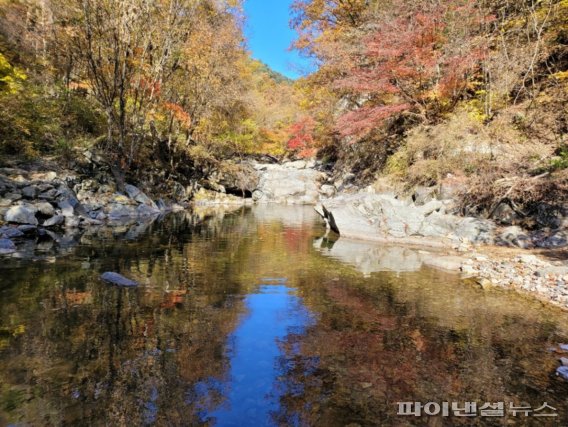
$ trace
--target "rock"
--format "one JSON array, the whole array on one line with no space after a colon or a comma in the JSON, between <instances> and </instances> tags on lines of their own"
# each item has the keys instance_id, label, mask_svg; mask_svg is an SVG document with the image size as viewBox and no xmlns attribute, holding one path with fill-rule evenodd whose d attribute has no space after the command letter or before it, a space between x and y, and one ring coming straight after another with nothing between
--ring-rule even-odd
<instances>
[{"instance_id":1,"label":"rock","mask_svg":"<svg viewBox=\"0 0 568 427\"><path fill-rule=\"evenodd\" d=\"M7 207L11 205L12 204L12 200L3 198L0 198L0 207Z\"/></svg>"},{"instance_id":2,"label":"rock","mask_svg":"<svg viewBox=\"0 0 568 427\"><path fill-rule=\"evenodd\" d=\"M64 217L65 227L68 228L75 228L79 227L80 221L81 220L77 217Z\"/></svg>"},{"instance_id":3,"label":"rock","mask_svg":"<svg viewBox=\"0 0 568 427\"><path fill-rule=\"evenodd\" d=\"M34 199L39 195L39 191L38 187L34 186L27 186L22 189L22 192L23 196L29 199Z\"/></svg>"},{"instance_id":4,"label":"rock","mask_svg":"<svg viewBox=\"0 0 568 427\"><path fill-rule=\"evenodd\" d=\"M160 210L156 207L157 208L154 208L145 204L142 204L137 207L137 212L138 216L147 216L158 215L160 214Z\"/></svg>"},{"instance_id":5,"label":"rock","mask_svg":"<svg viewBox=\"0 0 568 427\"><path fill-rule=\"evenodd\" d=\"M536 241L536 246L542 248L560 248L568 246L568 233L561 231L563 232L558 232L552 235L547 237L541 241Z\"/></svg>"},{"instance_id":6,"label":"rock","mask_svg":"<svg viewBox=\"0 0 568 427\"><path fill-rule=\"evenodd\" d=\"M33 225L21 225L16 228L25 234L31 234L36 232L37 230L37 226Z\"/></svg>"},{"instance_id":7,"label":"rock","mask_svg":"<svg viewBox=\"0 0 568 427\"><path fill-rule=\"evenodd\" d=\"M4 255L11 254L15 252L16 252L16 246L11 240L4 238L0 238L0 255Z\"/></svg>"},{"instance_id":8,"label":"rock","mask_svg":"<svg viewBox=\"0 0 568 427\"><path fill-rule=\"evenodd\" d=\"M5 221L13 223L24 224L37 225L38 221L35 215L37 211L34 207L23 205L19 205L11 208L6 212L5 217Z\"/></svg>"},{"instance_id":9,"label":"rock","mask_svg":"<svg viewBox=\"0 0 568 427\"><path fill-rule=\"evenodd\" d=\"M307 162L302 160L298 160L300 161L297 161L285 163L282 165L286 168L293 169L305 169L307 166Z\"/></svg>"},{"instance_id":10,"label":"rock","mask_svg":"<svg viewBox=\"0 0 568 427\"><path fill-rule=\"evenodd\" d=\"M336 190L334 186L332 185L322 185L320 189L320 194L321 194L325 197L329 198L333 197L336 193Z\"/></svg>"},{"instance_id":11,"label":"rock","mask_svg":"<svg viewBox=\"0 0 568 427\"><path fill-rule=\"evenodd\" d=\"M4 198L9 200L12 202L14 202L22 199L22 195L19 193L13 192L9 192L11 193L6 193L4 196Z\"/></svg>"},{"instance_id":12,"label":"rock","mask_svg":"<svg viewBox=\"0 0 568 427\"><path fill-rule=\"evenodd\" d=\"M486 278L481 278L477 280L478 285L483 289L485 290L490 288L493 287L493 283L489 280Z\"/></svg>"},{"instance_id":13,"label":"rock","mask_svg":"<svg viewBox=\"0 0 568 427\"><path fill-rule=\"evenodd\" d=\"M141 192L136 186L128 184L125 185L125 190L128 196L129 197L134 200Z\"/></svg>"},{"instance_id":14,"label":"rock","mask_svg":"<svg viewBox=\"0 0 568 427\"><path fill-rule=\"evenodd\" d=\"M319 197L319 181L322 177L321 173L312 169L299 169L291 167L285 167L278 165L268 165L267 169L259 172L259 177L258 186L253 193L253 199L261 203L268 203L275 202L293 204L317 204Z\"/></svg>"},{"instance_id":15,"label":"rock","mask_svg":"<svg viewBox=\"0 0 568 427\"><path fill-rule=\"evenodd\" d=\"M568 366L568 358L564 357L561 357L559 360L562 366Z\"/></svg>"},{"instance_id":16,"label":"rock","mask_svg":"<svg viewBox=\"0 0 568 427\"><path fill-rule=\"evenodd\" d=\"M519 217L512 207L507 203L501 202L494 211L491 217L493 219L498 223L505 225L511 225L519 219Z\"/></svg>"},{"instance_id":17,"label":"rock","mask_svg":"<svg viewBox=\"0 0 568 427\"><path fill-rule=\"evenodd\" d=\"M55 210L52 204L45 202L35 203L35 207L39 213L45 216L50 217L54 215L55 215Z\"/></svg>"},{"instance_id":18,"label":"rock","mask_svg":"<svg viewBox=\"0 0 568 427\"><path fill-rule=\"evenodd\" d=\"M435 199L436 187L431 187L417 186L412 197L414 202L417 206L421 206Z\"/></svg>"},{"instance_id":19,"label":"rock","mask_svg":"<svg viewBox=\"0 0 568 427\"><path fill-rule=\"evenodd\" d=\"M397 239L404 239L408 243L420 243L416 238L427 237L439 239L436 241L430 240L422 240L430 245L441 246L442 240L459 239L463 241L475 243L491 243L494 238L494 226L491 222L473 218L464 218L439 212L444 210L445 205L439 201L432 201L423 206L416 206L412 203L399 200L392 195L359 193L354 195L337 197L322 202L323 206L324 217L329 224L330 228L345 237L359 238L379 241Z\"/></svg>"},{"instance_id":20,"label":"rock","mask_svg":"<svg viewBox=\"0 0 568 427\"><path fill-rule=\"evenodd\" d=\"M525 249L527 249L533 246L531 238L524 232L524 230L517 226L511 226L503 230L497 239L496 243L508 246L516 246Z\"/></svg>"},{"instance_id":21,"label":"rock","mask_svg":"<svg viewBox=\"0 0 568 427\"><path fill-rule=\"evenodd\" d=\"M59 202L58 201L58 205L61 210L62 215L65 217L71 217L75 216L74 210L73 206L69 200L64 200Z\"/></svg>"},{"instance_id":22,"label":"rock","mask_svg":"<svg viewBox=\"0 0 568 427\"><path fill-rule=\"evenodd\" d=\"M52 188L42 193L37 197L42 200L53 201L57 197L58 191L58 190Z\"/></svg>"},{"instance_id":23,"label":"rock","mask_svg":"<svg viewBox=\"0 0 568 427\"><path fill-rule=\"evenodd\" d=\"M137 287L139 284L135 281L129 279L117 273L113 272L106 272L101 275L101 279L106 282L115 285L122 287Z\"/></svg>"},{"instance_id":24,"label":"rock","mask_svg":"<svg viewBox=\"0 0 568 427\"><path fill-rule=\"evenodd\" d=\"M152 200L144 193L136 187L132 185L125 185L125 190L130 198L141 204L149 206L157 210L159 209L153 200Z\"/></svg>"},{"instance_id":25,"label":"rock","mask_svg":"<svg viewBox=\"0 0 568 427\"><path fill-rule=\"evenodd\" d=\"M455 233L457 237L468 240L473 243L477 243L492 244L495 239L494 235L495 227L491 221L475 218L467 217L460 221Z\"/></svg>"},{"instance_id":26,"label":"rock","mask_svg":"<svg viewBox=\"0 0 568 427\"><path fill-rule=\"evenodd\" d=\"M561 377L565 380L568 380L568 366L559 366L556 371L557 375Z\"/></svg>"},{"instance_id":27,"label":"rock","mask_svg":"<svg viewBox=\"0 0 568 427\"><path fill-rule=\"evenodd\" d=\"M136 217L138 214L136 207L127 205L120 204L114 203L116 204L111 204L106 207L108 211L108 218L112 219L116 219L126 217Z\"/></svg>"},{"instance_id":28,"label":"rock","mask_svg":"<svg viewBox=\"0 0 568 427\"><path fill-rule=\"evenodd\" d=\"M45 227L52 227L60 225L64 223L66 219L67 218L62 215L56 215L46 220L42 225Z\"/></svg>"},{"instance_id":29,"label":"rock","mask_svg":"<svg viewBox=\"0 0 568 427\"><path fill-rule=\"evenodd\" d=\"M4 237L5 238L10 238L10 239L14 238L18 238L24 236L23 232L17 228L11 227L3 227L1 228L0 229L0 236Z\"/></svg>"}]
</instances>

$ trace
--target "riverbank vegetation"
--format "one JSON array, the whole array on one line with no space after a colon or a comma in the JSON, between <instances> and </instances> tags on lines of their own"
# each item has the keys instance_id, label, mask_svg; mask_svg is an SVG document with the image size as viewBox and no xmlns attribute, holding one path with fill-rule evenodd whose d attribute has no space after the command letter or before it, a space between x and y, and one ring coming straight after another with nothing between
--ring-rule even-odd
<instances>
[{"instance_id":1,"label":"riverbank vegetation","mask_svg":"<svg viewBox=\"0 0 568 427\"><path fill-rule=\"evenodd\" d=\"M243 34L243 8L240 0L88 1L0 0L0 153L31 158L48 154L72 161L82 149L100 149L116 173L135 177L153 171L161 177L201 177L225 166L227 159L264 154L279 157L316 157L333 166L336 178L352 172L363 185L384 177L405 189L454 183L470 213L488 212L503 199L521 213L543 203L556 205L568 189L568 23L567 0L513 1L506 0L413 2L409 0L373 1L298 0L293 3L291 24L299 34L294 46L315 61L317 71L293 82L250 57Z\"/></svg>"}]
</instances>

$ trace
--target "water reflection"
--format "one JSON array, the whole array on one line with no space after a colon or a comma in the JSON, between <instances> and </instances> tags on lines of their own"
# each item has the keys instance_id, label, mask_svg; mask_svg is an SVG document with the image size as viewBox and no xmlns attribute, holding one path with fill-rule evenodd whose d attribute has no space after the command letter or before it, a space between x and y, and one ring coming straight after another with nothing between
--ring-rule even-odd
<instances>
[{"instance_id":1,"label":"water reflection","mask_svg":"<svg viewBox=\"0 0 568 427\"><path fill-rule=\"evenodd\" d=\"M146 225L132 224L123 229L76 237L74 246L31 261L2 257L0 269L0 425L312 425L316 426L379 425L531 425L534 419L405 419L396 416L396 401L526 402L538 408L545 401L558 409L559 417L538 424L568 425L567 385L554 374L560 355L548 349L568 340L568 315L512 293L477 289L451 275L425 267L427 254L399 248L382 248L340 240L320 239L325 234L310 208L263 207L259 209L171 216ZM117 271L142 283L139 289L120 289L103 284L98 277L102 271Z\"/></svg>"},{"instance_id":2,"label":"water reflection","mask_svg":"<svg viewBox=\"0 0 568 427\"><path fill-rule=\"evenodd\" d=\"M247 296L245 302L247 313L233 334L229 337L227 351L230 358L230 372L225 384L218 385L217 390L222 389L226 394L226 399L221 406L210 412L202 410L202 421L210 421L223 426L242 426L244 421L249 425L263 426L274 424L271 415L277 411L280 397L274 387L279 371L278 363L285 364L278 344L290 334L302 334L311 321L311 316L291 289L285 285L270 284L261 286L258 292ZM198 384L196 389L203 390L202 384ZM285 280L269 280L275 282L285 282Z\"/></svg>"}]
</instances>

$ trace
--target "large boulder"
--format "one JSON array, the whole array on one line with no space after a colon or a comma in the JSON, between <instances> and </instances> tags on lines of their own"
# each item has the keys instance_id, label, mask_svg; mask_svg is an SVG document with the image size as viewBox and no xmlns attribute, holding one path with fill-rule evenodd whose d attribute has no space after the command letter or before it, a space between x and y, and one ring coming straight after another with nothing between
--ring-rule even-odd
<instances>
[{"instance_id":1,"label":"large boulder","mask_svg":"<svg viewBox=\"0 0 568 427\"><path fill-rule=\"evenodd\" d=\"M323 177L321 173L313 169L307 168L302 164L297 163L293 165L263 165L259 169L259 183L254 195L255 200L260 203L268 203L273 202L293 204L316 204L319 199L320 183Z\"/></svg>"},{"instance_id":2,"label":"large boulder","mask_svg":"<svg viewBox=\"0 0 568 427\"><path fill-rule=\"evenodd\" d=\"M359 193L352 195L339 197L324 201L321 209L323 216L330 228L342 236L367 240L384 241L404 241L408 243L424 243L438 245L443 241L467 241L475 243L492 243L494 236L494 225L489 221L472 218L467 218L446 214L444 203L439 201L431 201L422 206L417 206L411 202L398 200L393 195Z\"/></svg>"},{"instance_id":3,"label":"large boulder","mask_svg":"<svg viewBox=\"0 0 568 427\"><path fill-rule=\"evenodd\" d=\"M5 221L7 222L21 224L37 225L38 221L35 215L36 215L37 210L35 207L26 205L18 205L14 206L7 211L5 215Z\"/></svg>"},{"instance_id":4,"label":"large boulder","mask_svg":"<svg viewBox=\"0 0 568 427\"><path fill-rule=\"evenodd\" d=\"M159 209L155 202L151 199L143 192L138 188L132 185L128 184L124 186L129 198L139 203L150 207L156 210L160 210Z\"/></svg>"}]
</instances>

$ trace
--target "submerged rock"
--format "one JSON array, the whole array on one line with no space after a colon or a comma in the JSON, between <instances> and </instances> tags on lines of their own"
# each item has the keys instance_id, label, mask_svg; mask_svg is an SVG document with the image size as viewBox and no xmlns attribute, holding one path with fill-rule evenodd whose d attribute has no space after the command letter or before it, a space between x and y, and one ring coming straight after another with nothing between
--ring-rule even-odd
<instances>
[{"instance_id":1,"label":"submerged rock","mask_svg":"<svg viewBox=\"0 0 568 427\"><path fill-rule=\"evenodd\" d=\"M24 233L20 230L16 228L10 227L4 227L0 228L0 237L9 238L18 238L24 236Z\"/></svg>"},{"instance_id":2,"label":"submerged rock","mask_svg":"<svg viewBox=\"0 0 568 427\"><path fill-rule=\"evenodd\" d=\"M113 272L106 272L101 275L101 279L106 282L115 285L122 287L136 287L139 285L137 282L127 278L117 273Z\"/></svg>"},{"instance_id":3,"label":"submerged rock","mask_svg":"<svg viewBox=\"0 0 568 427\"><path fill-rule=\"evenodd\" d=\"M16 252L16 247L14 243L10 240L5 238L0 238L0 255L11 254L15 252Z\"/></svg>"}]
</instances>

